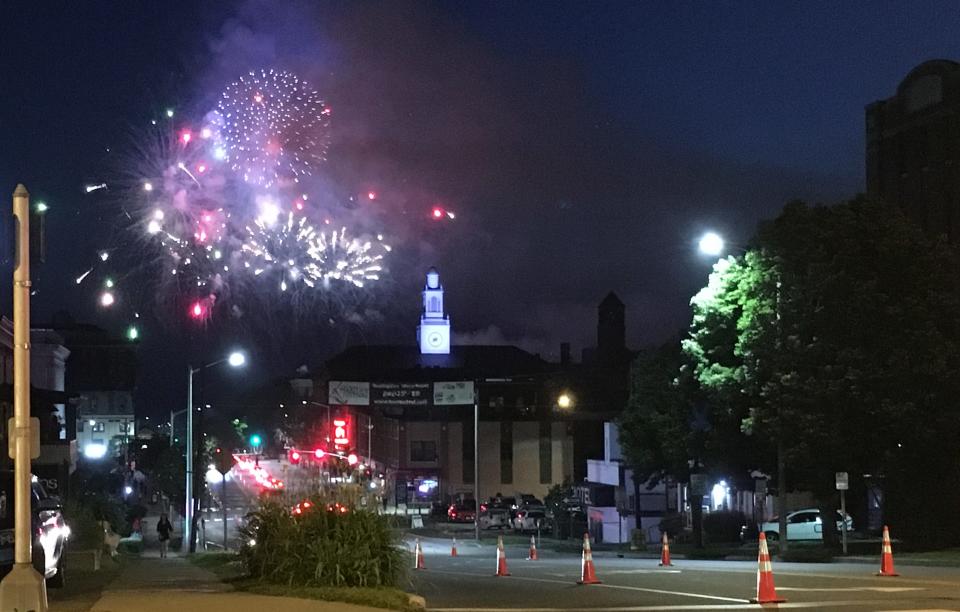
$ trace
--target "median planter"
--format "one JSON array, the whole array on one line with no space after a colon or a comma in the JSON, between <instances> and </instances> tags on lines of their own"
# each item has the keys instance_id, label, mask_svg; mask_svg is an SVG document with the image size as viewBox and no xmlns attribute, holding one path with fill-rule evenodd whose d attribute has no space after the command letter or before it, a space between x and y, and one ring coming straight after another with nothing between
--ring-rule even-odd
<instances>
[{"instance_id":1,"label":"median planter","mask_svg":"<svg viewBox=\"0 0 960 612\"><path fill-rule=\"evenodd\" d=\"M398 587L405 574L405 553L397 547L387 520L381 515L319 498L309 498L292 508L272 501L253 513L244 531L246 545L240 550L240 557L249 576L255 580L276 584L310 587Z\"/></svg>"}]
</instances>

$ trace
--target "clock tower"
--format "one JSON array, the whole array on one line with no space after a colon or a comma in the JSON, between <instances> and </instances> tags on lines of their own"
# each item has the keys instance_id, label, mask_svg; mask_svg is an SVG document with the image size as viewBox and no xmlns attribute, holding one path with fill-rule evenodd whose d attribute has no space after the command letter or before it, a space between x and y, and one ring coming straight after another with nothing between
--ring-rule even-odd
<instances>
[{"instance_id":1,"label":"clock tower","mask_svg":"<svg viewBox=\"0 0 960 612\"><path fill-rule=\"evenodd\" d=\"M423 292L423 309L418 330L418 342L422 354L450 354L450 320L444 313L443 298L443 289L439 279L439 274L435 268L431 267L428 271L426 277L426 285Z\"/></svg>"}]
</instances>

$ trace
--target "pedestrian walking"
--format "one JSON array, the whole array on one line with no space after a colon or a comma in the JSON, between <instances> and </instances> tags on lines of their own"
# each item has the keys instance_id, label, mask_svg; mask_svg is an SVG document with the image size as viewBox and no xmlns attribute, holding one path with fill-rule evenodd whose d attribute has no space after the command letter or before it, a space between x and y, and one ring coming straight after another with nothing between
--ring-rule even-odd
<instances>
[{"instance_id":1,"label":"pedestrian walking","mask_svg":"<svg viewBox=\"0 0 960 612\"><path fill-rule=\"evenodd\" d=\"M168 545L173 527L168 518L167 514L163 513L158 521L157 528L158 537L160 544L160 554L161 558L166 558L167 554Z\"/></svg>"}]
</instances>

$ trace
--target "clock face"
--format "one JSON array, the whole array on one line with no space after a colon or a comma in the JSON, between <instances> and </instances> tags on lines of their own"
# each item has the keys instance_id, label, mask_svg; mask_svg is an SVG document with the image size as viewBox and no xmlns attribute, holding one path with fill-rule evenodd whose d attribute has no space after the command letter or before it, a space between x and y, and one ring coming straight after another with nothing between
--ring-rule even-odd
<instances>
[{"instance_id":1,"label":"clock face","mask_svg":"<svg viewBox=\"0 0 960 612\"><path fill-rule=\"evenodd\" d=\"M443 339L441 333L437 332L430 332L427 337L427 342L429 346L436 348L442 346Z\"/></svg>"}]
</instances>

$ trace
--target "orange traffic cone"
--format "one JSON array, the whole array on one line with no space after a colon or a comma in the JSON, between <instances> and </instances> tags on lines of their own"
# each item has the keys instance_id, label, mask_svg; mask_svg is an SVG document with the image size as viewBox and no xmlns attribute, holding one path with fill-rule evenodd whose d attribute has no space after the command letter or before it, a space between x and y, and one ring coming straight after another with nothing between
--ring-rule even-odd
<instances>
[{"instance_id":1,"label":"orange traffic cone","mask_svg":"<svg viewBox=\"0 0 960 612\"><path fill-rule=\"evenodd\" d=\"M880 571L875 575L886 577L894 577L900 575L895 572L892 551L892 547L888 527L884 525L882 537L882 545L881 564Z\"/></svg>"},{"instance_id":2,"label":"orange traffic cone","mask_svg":"<svg viewBox=\"0 0 960 612\"><path fill-rule=\"evenodd\" d=\"M499 577L502 576L510 576L507 566L502 536L498 536L497 553L497 568L495 576Z\"/></svg>"},{"instance_id":3,"label":"orange traffic cone","mask_svg":"<svg viewBox=\"0 0 960 612\"><path fill-rule=\"evenodd\" d=\"M583 541L582 564L581 578L577 583L586 585L593 584L601 584L601 581L597 579L590 545L589 534L585 532Z\"/></svg>"},{"instance_id":4,"label":"orange traffic cone","mask_svg":"<svg viewBox=\"0 0 960 612\"><path fill-rule=\"evenodd\" d=\"M757 597L750 600L753 603L765 604L768 603L781 603L787 601L777 596L775 589L772 570L772 566L765 535L762 531L759 535L758 571L757 578Z\"/></svg>"},{"instance_id":5,"label":"orange traffic cone","mask_svg":"<svg viewBox=\"0 0 960 612\"><path fill-rule=\"evenodd\" d=\"M456 540L454 537L452 540L451 557L457 557L458 555L457 549Z\"/></svg>"},{"instance_id":6,"label":"orange traffic cone","mask_svg":"<svg viewBox=\"0 0 960 612\"><path fill-rule=\"evenodd\" d=\"M415 545L415 570L421 570L425 569L424 556L423 552L419 538L417 538Z\"/></svg>"},{"instance_id":7,"label":"orange traffic cone","mask_svg":"<svg viewBox=\"0 0 960 612\"><path fill-rule=\"evenodd\" d=\"M660 567L668 566L672 566L670 555L668 536L666 532L663 532L662 537L662 543L661 558L659 564Z\"/></svg>"},{"instance_id":8,"label":"orange traffic cone","mask_svg":"<svg viewBox=\"0 0 960 612\"><path fill-rule=\"evenodd\" d=\"M535 538L532 534L531 537L528 557L527 560L538 560L538 555L536 545Z\"/></svg>"}]
</instances>

